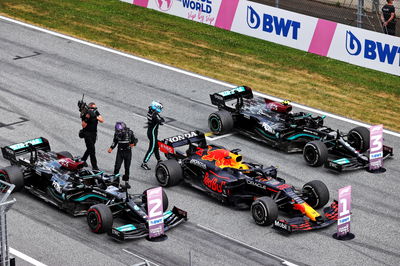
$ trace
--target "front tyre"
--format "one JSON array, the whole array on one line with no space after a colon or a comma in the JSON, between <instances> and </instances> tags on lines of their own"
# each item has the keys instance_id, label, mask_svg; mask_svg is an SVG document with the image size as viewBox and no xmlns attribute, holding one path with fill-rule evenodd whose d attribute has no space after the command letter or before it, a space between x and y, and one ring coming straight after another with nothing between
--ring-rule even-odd
<instances>
[{"instance_id":1,"label":"front tyre","mask_svg":"<svg viewBox=\"0 0 400 266\"><path fill-rule=\"evenodd\" d=\"M209 115L208 122L209 127L212 132L213 133L218 135L220 134L224 134L230 132L233 128L234 123L233 118L231 113L225 110L220 110Z\"/></svg>"},{"instance_id":2,"label":"front tyre","mask_svg":"<svg viewBox=\"0 0 400 266\"><path fill-rule=\"evenodd\" d=\"M4 168L0 170L0 179L11 184L15 185L13 192L17 192L23 189L24 185L24 179L23 172L22 168L16 165L12 165Z\"/></svg>"},{"instance_id":3,"label":"front tyre","mask_svg":"<svg viewBox=\"0 0 400 266\"><path fill-rule=\"evenodd\" d=\"M329 196L329 191L327 187L322 181L318 180L314 180L305 184L302 189L303 194L306 198L306 202L313 208L318 209L324 206L328 203L330 195Z\"/></svg>"},{"instance_id":4,"label":"front tyre","mask_svg":"<svg viewBox=\"0 0 400 266\"><path fill-rule=\"evenodd\" d=\"M265 226L271 225L277 218L278 216L278 208L275 202L269 197L260 197L253 202L251 206L251 213L254 220L258 225Z\"/></svg>"},{"instance_id":5,"label":"front tyre","mask_svg":"<svg viewBox=\"0 0 400 266\"><path fill-rule=\"evenodd\" d=\"M163 208L163 212L167 211L169 204L169 202L168 197L163 188L162 193ZM142 202L147 213L147 190L152 189L150 188L148 189L146 189L143 193Z\"/></svg>"},{"instance_id":6,"label":"front tyre","mask_svg":"<svg viewBox=\"0 0 400 266\"><path fill-rule=\"evenodd\" d=\"M183 173L181 165L174 159L168 159L170 160L163 161L159 163L156 167L156 178L159 184L164 187L173 186L178 184L183 178Z\"/></svg>"},{"instance_id":7,"label":"front tyre","mask_svg":"<svg viewBox=\"0 0 400 266\"><path fill-rule=\"evenodd\" d=\"M307 164L314 167L317 167L322 165L327 161L328 157L328 150L326 146L322 141L316 140L317 141L312 141L307 143L304 147L303 152L303 156Z\"/></svg>"},{"instance_id":8,"label":"front tyre","mask_svg":"<svg viewBox=\"0 0 400 266\"><path fill-rule=\"evenodd\" d=\"M350 145L355 149L361 153L365 152L369 149L370 141L370 130L364 127L356 127L349 131L347 139Z\"/></svg>"},{"instance_id":9,"label":"front tyre","mask_svg":"<svg viewBox=\"0 0 400 266\"><path fill-rule=\"evenodd\" d=\"M91 207L90 208L87 213L87 222L91 231L98 234L111 231L113 223L113 215L109 207L104 204L98 204Z\"/></svg>"}]
</instances>

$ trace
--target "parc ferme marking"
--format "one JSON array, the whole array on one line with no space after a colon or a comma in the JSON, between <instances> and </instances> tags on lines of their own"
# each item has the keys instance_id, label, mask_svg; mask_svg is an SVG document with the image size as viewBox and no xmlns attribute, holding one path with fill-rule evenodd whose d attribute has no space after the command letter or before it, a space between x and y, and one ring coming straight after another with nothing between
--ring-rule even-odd
<instances>
[{"instance_id":1,"label":"parc ferme marking","mask_svg":"<svg viewBox=\"0 0 400 266\"><path fill-rule=\"evenodd\" d=\"M136 56L132 55L116 50L92 43L73 37L59 33L36 26L16 20L6 17L0 15L0 19L42 32L65 39L69 40L118 55L155 66L179 73L188 76L196 78L212 83L222 86L230 88L236 87L236 85L225 82L181 69L170 66L163 64L150 60ZM295 107L303 109L314 113L318 113L339 120L353 124L366 127L370 127L371 125L357 121L343 117L320 110L316 109L303 105L292 102L291 104ZM274 101L282 101L283 99L258 92L253 91L253 94L260 97L267 98ZM383 132L390 135L400 138L400 133L384 129ZM229 135L224 135L213 138L205 137L209 140L214 140L225 137ZM183 130L170 125L165 125L183 132Z\"/></svg>"}]
</instances>

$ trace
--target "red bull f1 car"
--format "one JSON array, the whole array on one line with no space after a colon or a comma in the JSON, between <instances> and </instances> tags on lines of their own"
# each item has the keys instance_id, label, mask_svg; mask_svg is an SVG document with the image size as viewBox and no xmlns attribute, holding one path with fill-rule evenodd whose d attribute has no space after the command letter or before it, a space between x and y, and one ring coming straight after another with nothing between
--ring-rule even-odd
<instances>
[{"instance_id":1,"label":"red bull f1 car","mask_svg":"<svg viewBox=\"0 0 400 266\"><path fill-rule=\"evenodd\" d=\"M129 194L126 187L119 184L119 175L107 174L102 171L85 169L84 162L72 156L70 152L53 152L47 139L41 137L20 143L10 145L2 148L3 157L10 161L11 165L0 170L0 179L15 185L15 192L24 189L47 202L75 216L87 215L88 224L91 230L96 233L107 232L116 239L121 240L143 237L148 235L147 222L147 202L145 194L133 195ZM172 211L167 211L168 203L167 197L164 193L164 217L165 231L178 225L183 221L187 219L186 212L174 207ZM113 228L113 222L116 217L129 221L127 225Z\"/></svg>"},{"instance_id":2,"label":"red bull f1 car","mask_svg":"<svg viewBox=\"0 0 400 266\"><path fill-rule=\"evenodd\" d=\"M215 134L224 134L235 130L242 134L263 142L271 146L287 152L303 152L303 156L307 164L315 167L323 165L332 170L340 171L367 168L369 164L368 152L370 141L370 134L368 129L364 127L356 127L346 134L323 125L325 116L313 116L309 113L299 112L294 114L288 101L278 102L258 97L254 97L251 88L245 86L241 86L236 88L216 93L210 95L212 104L218 106L218 111L209 115L208 124L211 131ZM383 159L393 156L393 148L383 145Z\"/></svg>"},{"instance_id":3,"label":"red bull f1 car","mask_svg":"<svg viewBox=\"0 0 400 266\"><path fill-rule=\"evenodd\" d=\"M160 162L156 168L156 178L160 185L165 187L176 185L182 181L208 194L222 202L241 208L250 208L253 219L259 225L272 225L276 229L287 232L303 231L324 228L334 223L337 219L337 202L335 201L329 206L324 209L322 215L315 210L327 205L329 198L329 191L323 182L316 180L307 183L300 190L286 183L284 179L277 176L277 169L273 166L267 167L254 163L243 162L239 149L228 150L221 146L207 144L204 134L197 131L193 131L181 135L170 137L158 142L160 151L164 152L168 160ZM293 215L292 219L284 220L278 219L278 209Z\"/></svg>"}]
</instances>

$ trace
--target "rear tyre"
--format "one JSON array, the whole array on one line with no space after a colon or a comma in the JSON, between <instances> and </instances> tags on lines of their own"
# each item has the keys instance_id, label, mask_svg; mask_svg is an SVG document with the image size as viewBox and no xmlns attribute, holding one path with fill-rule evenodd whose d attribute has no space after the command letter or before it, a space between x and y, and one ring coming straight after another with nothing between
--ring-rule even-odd
<instances>
[{"instance_id":1,"label":"rear tyre","mask_svg":"<svg viewBox=\"0 0 400 266\"><path fill-rule=\"evenodd\" d=\"M353 148L362 153L368 150L369 149L370 141L370 130L364 127L356 127L349 131L347 139L349 143Z\"/></svg>"},{"instance_id":2,"label":"rear tyre","mask_svg":"<svg viewBox=\"0 0 400 266\"><path fill-rule=\"evenodd\" d=\"M65 157L71 159L73 159L73 157L71 153L67 151L60 151L62 152L57 152L57 154Z\"/></svg>"},{"instance_id":3,"label":"rear tyre","mask_svg":"<svg viewBox=\"0 0 400 266\"><path fill-rule=\"evenodd\" d=\"M11 184L15 185L13 192L17 192L23 189L24 185L24 177L23 173L22 168L16 165L12 165L4 168L0 170L0 179Z\"/></svg>"},{"instance_id":4,"label":"rear tyre","mask_svg":"<svg viewBox=\"0 0 400 266\"><path fill-rule=\"evenodd\" d=\"M96 204L98 205L91 206L87 213L87 222L91 231L98 234L111 231L113 223L113 215L109 207L104 204Z\"/></svg>"},{"instance_id":5,"label":"rear tyre","mask_svg":"<svg viewBox=\"0 0 400 266\"><path fill-rule=\"evenodd\" d=\"M260 197L253 202L251 206L251 210L252 216L257 225L266 226L270 225L277 219L278 215L278 208L275 202L271 198L267 197Z\"/></svg>"},{"instance_id":6,"label":"rear tyre","mask_svg":"<svg viewBox=\"0 0 400 266\"><path fill-rule=\"evenodd\" d=\"M224 134L230 132L233 128L234 123L233 118L231 113L225 110L220 110L209 115L208 122L209 127L213 134Z\"/></svg>"},{"instance_id":7,"label":"rear tyre","mask_svg":"<svg viewBox=\"0 0 400 266\"><path fill-rule=\"evenodd\" d=\"M318 209L324 206L328 203L330 195L329 196L329 191L327 187L322 181L318 180L314 180L305 184L302 189L303 195L307 198L306 202L312 207L316 209Z\"/></svg>"},{"instance_id":8,"label":"rear tyre","mask_svg":"<svg viewBox=\"0 0 400 266\"><path fill-rule=\"evenodd\" d=\"M167 211L168 210L169 202L168 197L163 188L162 192L163 208L163 212ZM144 205L146 211L147 213L147 190L152 189L150 188L148 189L147 189L143 192L143 196L142 201Z\"/></svg>"},{"instance_id":9,"label":"rear tyre","mask_svg":"<svg viewBox=\"0 0 400 266\"><path fill-rule=\"evenodd\" d=\"M173 186L178 184L183 178L183 173L181 165L174 159L168 159L170 160L163 161L159 163L156 167L156 178L159 184L164 187Z\"/></svg>"},{"instance_id":10,"label":"rear tyre","mask_svg":"<svg viewBox=\"0 0 400 266\"><path fill-rule=\"evenodd\" d=\"M322 165L327 161L328 157L328 150L325 144L320 141L316 140L317 141L312 141L307 143L304 147L303 152L303 156L307 164L314 167L317 167Z\"/></svg>"}]
</instances>

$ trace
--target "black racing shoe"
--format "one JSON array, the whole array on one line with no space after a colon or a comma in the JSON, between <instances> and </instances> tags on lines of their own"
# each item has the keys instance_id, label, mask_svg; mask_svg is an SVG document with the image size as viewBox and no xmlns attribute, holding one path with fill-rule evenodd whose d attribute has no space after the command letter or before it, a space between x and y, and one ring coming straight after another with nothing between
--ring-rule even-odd
<instances>
[{"instance_id":1,"label":"black racing shoe","mask_svg":"<svg viewBox=\"0 0 400 266\"><path fill-rule=\"evenodd\" d=\"M151 169L146 163L142 163L141 165L141 169L142 168L145 170L151 170Z\"/></svg>"}]
</instances>

